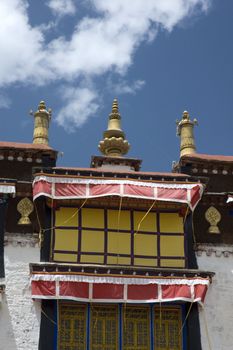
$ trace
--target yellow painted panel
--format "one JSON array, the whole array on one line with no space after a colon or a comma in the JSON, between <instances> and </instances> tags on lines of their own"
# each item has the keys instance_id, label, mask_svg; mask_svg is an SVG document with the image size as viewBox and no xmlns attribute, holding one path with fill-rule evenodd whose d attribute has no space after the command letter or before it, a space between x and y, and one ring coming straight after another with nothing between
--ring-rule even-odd
<instances>
[{"instance_id":1,"label":"yellow painted panel","mask_svg":"<svg viewBox=\"0 0 233 350\"><path fill-rule=\"evenodd\" d=\"M103 254L102 256L94 255L81 255L81 263L94 263L103 264L104 260Z\"/></svg>"},{"instance_id":2,"label":"yellow painted panel","mask_svg":"<svg viewBox=\"0 0 233 350\"><path fill-rule=\"evenodd\" d=\"M139 228L138 225L144 216L145 216L146 212L144 212L134 211L134 231L136 231L139 229L139 231L143 231L156 232L157 230L156 217L156 213L148 213L141 223Z\"/></svg>"},{"instance_id":3,"label":"yellow painted panel","mask_svg":"<svg viewBox=\"0 0 233 350\"><path fill-rule=\"evenodd\" d=\"M184 256L184 236L161 236L160 239L160 248L161 256Z\"/></svg>"},{"instance_id":4,"label":"yellow painted panel","mask_svg":"<svg viewBox=\"0 0 233 350\"><path fill-rule=\"evenodd\" d=\"M114 256L111 256L107 257L107 264L118 265L130 265L131 263L131 259L126 257L118 257Z\"/></svg>"},{"instance_id":5,"label":"yellow painted panel","mask_svg":"<svg viewBox=\"0 0 233 350\"><path fill-rule=\"evenodd\" d=\"M108 233L108 248L107 248L109 253L113 253L120 254L118 253L125 254L130 254L131 243L130 238L131 240L131 234L129 233L109 232Z\"/></svg>"},{"instance_id":6,"label":"yellow painted panel","mask_svg":"<svg viewBox=\"0 0 233 350\"><path fill-rule=\"evenodd\" d=\"M135 234L134 237L134 254L137 255L147 255L156 256L157 254L157 237L156 235L148 234Z\"/></svg>"},{"instance_id":7,"label":"yellow painted panel","mask_svg":"<svg viewBox=\"0 0 233 350\"><path fill-rule=\"evenodd\" d=\"M161 213L160 216L160 232L182 233L184 232L183 223L183 217L180 217L178 213Z\"/></svg>"},{"instance_id":8,"label":"yellow painted panel","mask_svg":"<svg viewBox=\"0 0 233 350\"><path fill-rule=\"evenodd\" d=\"M54 250L60 250L73 251L77 251L78 245L78 230L70 230L60 229L56 229L55 232L55 241Z\"/></svg>"},{"instance_id":9,"label":"yellow painted panel","mask_svg":"<svg viewBox=\"0 0 233 350\"><path fill-rule=\"evenodd\" d=\"M185 261L180 259L161 259L160 261L161 267L172 267L177 268L181 267L184 268L185 266Z\"/></svg>"},{"instance_id":10,"label":"yellow painted panel","mask_svg":"<svg viewBox=\"0 0 233 350\"><path fill-rule=\"evenodd\" d=\"M130 222L130 211L122 210L120 211L119 224L119 229L124 230L129 230L131 229ZM119 210L108 210L108 228L111 229L118 229L118 220Z\"/></svg>"},{"instance_id":11,"label":"yellow painted panel","mask_svg":"<svg viewBox=\"0 0 233 350\"><path fill-rule=\"evenodd\" d=\"M73 226L77 227L78 225L78 208L70 208L62 207L58 210L56 210L55 215L55 226Z\"/></svg>"},{"instance_id":12,"label":"yellow painted panel","mask_svg":"<svg viewBox=\"0 0 233 350\"><path fill-rule=\"evenodd\" d=\"M97 209L93 208L87 209L89 208L85 208L83 209L82 210L82 227L99 228L104 228L104 210L102 209Z\"/></svg>"},{"instance_id":13,"label":"yellow painted panel","mask_svg":"<svg viewBox=\"0 0 233 350\"><path fill-rule=\"evenodd\" d=\"M81 249L82 252L104 252L104 232L98 231L94 231L82 230L82 234Z\"/></svg>"},{"instance_id":14,"label":"yellow painted panel","mask_svg":"<svg viewBox=\"0 0 233 350\"><path fill-rule=\"evenodd\" d=\"M157 265L157 259L150 259L138 258L134 258L134 265L139 266L145 266L156 267Z\"/></svg>"},{"instance_id":15,"label":"yellow painted panel","mask_svg":"<svg viewBox=\"0 0 233 350\"><path fill-rule=\"evenodd\" d=\"M67 254L55 253L54 256L54 261L69 262L77 262L77 255L75 254Z\"/></svg>"}]
</instances>

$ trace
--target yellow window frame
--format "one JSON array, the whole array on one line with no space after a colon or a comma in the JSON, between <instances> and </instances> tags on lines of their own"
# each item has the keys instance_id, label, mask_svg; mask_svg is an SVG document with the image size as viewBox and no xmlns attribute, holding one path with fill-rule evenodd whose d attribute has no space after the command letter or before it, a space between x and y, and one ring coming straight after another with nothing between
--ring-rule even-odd
<instances>
[{"instance_id":1,"label":"yellow window frame","mask_svg":"<svg viewBox=\"0 0 233 350\"><path fill-rule=\"evenodd\" d=\"M182 350L182 310L180 306L175 307L171 307L163 306L162 308L158 307L155 307L154 312L154 349L159 350Z\"/></svg>"},{"instance_id":2,"label":"yellow window frame","mask_svg":"<svg viewBox=\"0 0 233 350\"><path fill-rule=\"evenodd\" d=\"M58 350L87 350L87 338L89 338L89 345L88 349L93 350L118 350L120 345L119 340L120 324L121 326L121 338L122 350L150 350L152 333L154 338L153 347L154 350L182 350L183 343L182 320L182 306L171 306L129 305L121 305L119 310L119 304L89 304L89 313L87 304L71 302L59 302L58 323ZM89 337L87 335L87 330L89 330ZM88 315L91 316L88 322Z\"/></svg>"},{"instance_id":3,"label":"yellow window frame","mask_svg":"<svg viewBox=\"0 0 233 350\"><path fill-rule=\"evenodd\" d=\"M58 349L61 350L68 350L66 349L73 350L86 350L87 345L86 342L87 309L87 305L83 304L75 303L59 303L59 311L58 334ZM80 325L80 328L77 326ZM70 333L67 331L70 330Z\"/></svg>"},{"instance_id":4,"label":"yellow window frame","mask_svg":"<svg viewBox=\"0 0 233 350\"><path fill-rule=\"evenodd\" d=\"M123 306L123 340L122 338L123 347L122 345L123 350L150 350L150 307L146 306L130 306L126 305L128 306Z\"/></svg>"},{"instance_id":5,"label":"yellow window frame","mask_svg":"<svg viewBox=\"0 0 233 350\"><path fill-rule=\"evenodd\" d=\"M119 322L118 305L108 305L104 304L102 305L92 305L91 308L90 333L90 350L118 350L119 334ZM110 334L106 334L108 330L110 330Z\"/></svg>"}]
</instances>

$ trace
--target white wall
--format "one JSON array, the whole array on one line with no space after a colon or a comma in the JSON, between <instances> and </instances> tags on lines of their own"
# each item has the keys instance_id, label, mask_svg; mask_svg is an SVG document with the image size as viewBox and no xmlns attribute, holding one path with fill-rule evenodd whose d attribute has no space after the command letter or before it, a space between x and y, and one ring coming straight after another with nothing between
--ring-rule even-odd
<instances>
[{"instance_id":1,"label":"white wall","mask_svg":"<svg viewBox=\"0 0 233 350\"><path fill-rule=\"evenodd\" d=\"M35 238L31 235L27 235L7 236L6 234L5 239L6 243L4 257L5 255L5 281L6 289L2 296L2 303L0 303L0 350L37 350L38 348L40 317L40 302L36 302L32 301L29 280L29 262L39 262L39 248Z\"/></svg>"},{"instance_id":2,"label":"white wall","mask_svg":"<svg viewBox=\"0 0 233 350\"><path fill-rule=\"evenodd\" d=\"M37 239L29 235L18 235L13 237L6 235L5 258L5 267L6 277L5 279L6 289L0 304L0 350L37 350L38 346L40 319L40 302L32 301L29 280L29 262L39 262L39 248L37 243ZM200 306L200 321L202 350L233 350L233 247L225 245L217 246L207 244L198 246L197 255L198 269L215 272L212 283L207 293L205 303L205 313ZM211 347L209 347L206 325L207 325Z\"/></svg>"},{"instance_id":3,"label":"white wall","mask_svg":"<svg viewBox=\"0 0 233 350\"><path fill-rule=\"evenodd\" d=\"M200 320L202 349L205 350L233 350L233 246L227 245L210 245L207 244L199 246L197 253L198 269L215 272L215 276L213 277L213 281L207 293L204 307L205 311L200 308ZM209 348L206 326L207 325L211 346ZM206 316L206 323L205 320L205 314Z\"/></svg>"}]
</instances>

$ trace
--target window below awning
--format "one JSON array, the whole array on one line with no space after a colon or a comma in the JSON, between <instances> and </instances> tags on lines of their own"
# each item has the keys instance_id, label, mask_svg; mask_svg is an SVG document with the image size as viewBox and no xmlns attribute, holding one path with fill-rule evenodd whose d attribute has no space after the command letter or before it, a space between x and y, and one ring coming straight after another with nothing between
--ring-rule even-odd
<instances>
[{"instance_id":1,"label":"window below awning","mask_svg":"<svg viewBox=\"0 0 233 350\"><path fill-rule=\"evenodd\" d=\"M70 350L75 349L84 350L88 349L97 350L117 350L121 349L126 350L150 350L154 349L161 350L173 349L174 350L180 350L186 348L186 342L183 337L186 333L182 326L182 322L184 322L185 307L178 305L172 305L148 304L144 305L108 304L91 304L59 301L57 304L58 315L57 320L57 342L59 350Z\"/></svg>"},{"instance_id":2,"label":"window below awning","mask_svg":"<svg viewBox=\"0 0 233 350\"><path fill-rule=\"evenodd\" d=\"M35 177L33 184L33 196L34 200L42 195L53 199L79 199L96 198L110 196L115 196L132 198L145 199L168 202L181 203L187 204L191 210L194 210L202 195L203 191L203 185L199 183L160 182L138 181L130 179L102 179L70 177L66 177L48 176L43 174Z\"/></svg>"}]
</instances>

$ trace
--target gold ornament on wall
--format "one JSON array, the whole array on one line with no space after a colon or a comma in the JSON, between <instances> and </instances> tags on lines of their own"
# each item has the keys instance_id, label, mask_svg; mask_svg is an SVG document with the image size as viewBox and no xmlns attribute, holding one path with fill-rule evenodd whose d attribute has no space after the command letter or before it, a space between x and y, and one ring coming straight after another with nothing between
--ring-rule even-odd
<instances>
[{"instance_id":1,"label":"gold ornament on wall","mask_svg":"<svg viewBox=\"0 0 233 350\"><path fill-rule=\"evenodd\" d=\"M34 206L33 208L33 204L30 199L26 198L24 198L18 203L17 208L18 211L21 215L21 217L18 222L18 225L30 225L31 223L31 219L30 221L29 215L33 212Z\"/></svg>"},{"instance_id":2,"label":"gold ornament on wall","mask_svg":"<svg viewBox=\"0 0 233 350\"><path fill-rule=\"evenodd\" d=\"M214 234L219 234L220 232L218 225L221 219L221 215L220 213L215 207L211 206L212 207L209 207L205 213L205 217L207 221L208 221L210 225L208 229L208 232Z\"/></svg>"}]
</instances>

